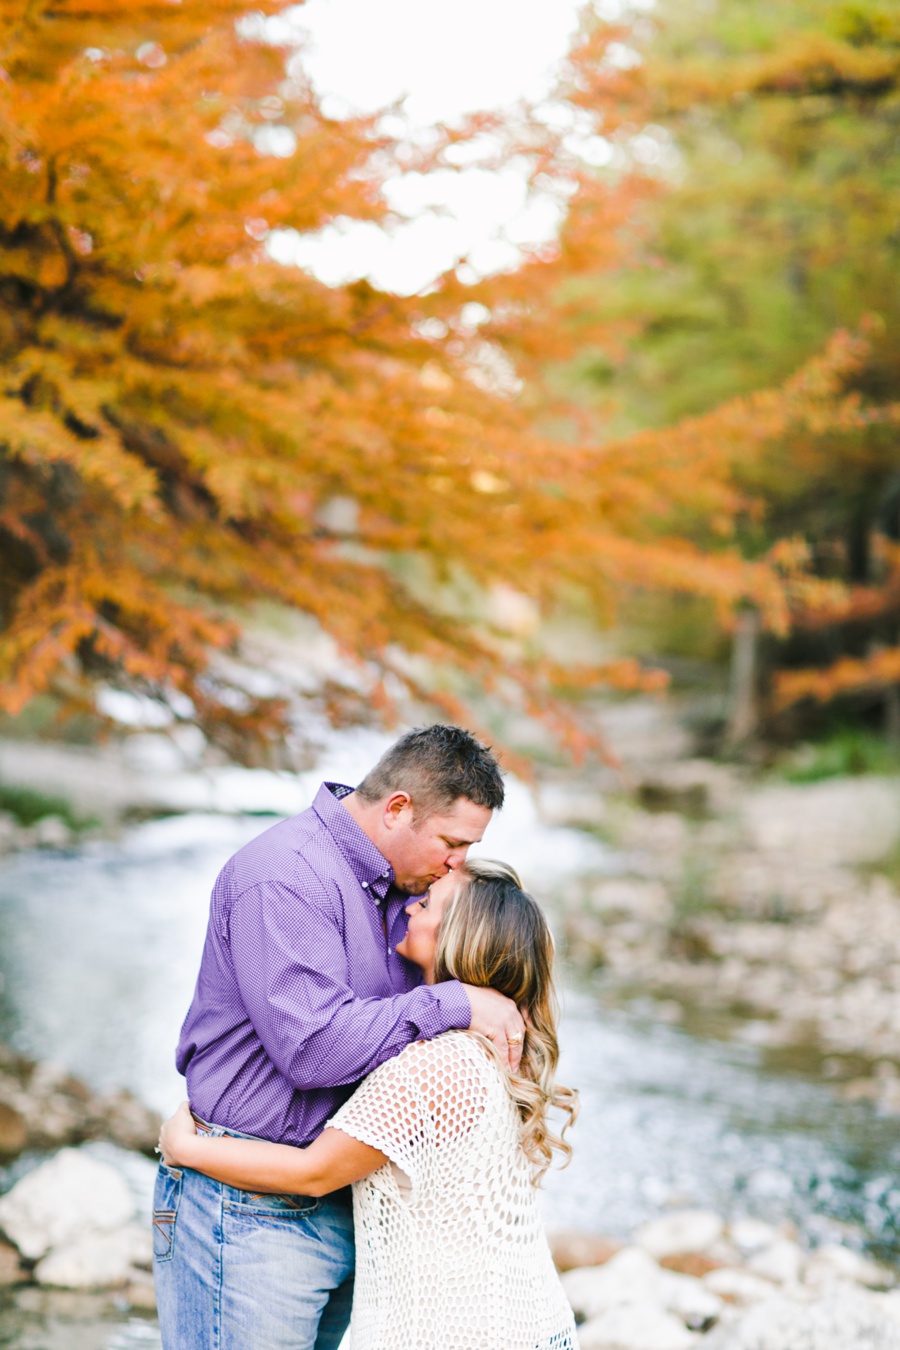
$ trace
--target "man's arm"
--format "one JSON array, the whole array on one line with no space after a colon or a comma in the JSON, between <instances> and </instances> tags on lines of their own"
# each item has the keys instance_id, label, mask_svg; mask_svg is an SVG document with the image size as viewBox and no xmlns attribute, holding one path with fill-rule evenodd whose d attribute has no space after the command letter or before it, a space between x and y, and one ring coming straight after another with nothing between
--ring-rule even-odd
<instances>
[{"instance_id":1,"label":"man's arm","mask_svg":"<svg viewBox=\"0 0 900 1350\"><path fill-rule=\"evenodd\" d=\"M310 879L302 894L275 881L251 888L234 901L229 924L231 954L243 1002L260 1041L283 1077L297 1090L354 1083L415 1040L432 1038L448 1030L472 1028L492 1038L505 1060L510 1054L517 1068L522 1041L507 1042L525 1029L514 1003L492 990L474 989L452 980L383 998L361 998L348 986L345 941L331 899L321 884Z\"/></svg>"},{"instance_id":2,"label":"man's arm","mask_svg":"<svg viewBox=\"0 0 900 1350\"><path fill-rule=\"evenodd\" d=\"M350 988L344 937L330 896L315 878L305 878L303 893L273 881L250 888L234 901L229 926L231 953L243 1003L264 1048L284 1078L297 1090L355 1083L415 1039L432 1037L446 1030L469 1026L470 1010L463 990L457 985L441 985L383 998L361 998Z\"/></svg>"}]
</instances>

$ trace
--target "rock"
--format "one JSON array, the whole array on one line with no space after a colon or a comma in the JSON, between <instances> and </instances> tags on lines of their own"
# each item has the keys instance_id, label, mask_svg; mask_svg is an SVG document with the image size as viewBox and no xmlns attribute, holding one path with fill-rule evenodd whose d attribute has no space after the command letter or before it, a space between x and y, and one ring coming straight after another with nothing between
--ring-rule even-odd
<instances>
[{"instance_id":1,"label":"rock","mask_svg":"<svg viewBox=\"0 0 900 1350\"><path fill-rule=\"evenodd\" d=\"M774 1296L775 1290L771 1282L760 1277L739 1269L719 1268L703 1276L703 1283L710 1290L724 1300L741 1305L748 1305Z\"/></svg>"},{"instance_id":2,"label":"rock","mask_svg":"<svg viewBox=\"0 0 900 1350\"><path fill-rule=\"evenodd\" d=\"M22 1266L18 1253L14 1247L4 1242L0 1242L0 1288L8 1287L28 1279L28 1274Z\"/></svg>"},{"instance_id":3,"label":"rock","mask_svg":"<svg viewBox=\"0 0 900 1350\"><path fill-rule=\"evenodd\" d=\"M746 1257L769 1246L781 1236L778 1230L770 1224L750 1217L736 1221L729 1226L729 1237L742 1255Z\"/></svg>"},{"instance_id":4,"label":"rock","mask_svg":"<svg viewBox=\"0 0 900 1350\"><path fill-rule=\"evenodd\" d=\"M871 1289L889 1289L895 1282L892 1272L847 1247L836 1244L826 1244L814 1251L807 1261L804 1272L804 1282L812 1287L827 1288L837 1278L865 1286Z\"/></svg>"},{"instance_id":5,"label":"rock","mask_svg":"<svg viewBox=\"0 0 900 1350\"><path fill-rule=\"evenodd\" d=\"M637 1230L635 1239L639 1246L657 1260L678 1254L703 1252L713 1244L724 1234L724 1223L720 1216L709 1210L683 1210L669 1214L645 1224Z\"/></svg>"},{"instance_id":6,"label":"rock","mask_svg":"<svg viewBox=\"0 0 900 1350\"><path fill-rule=\"evenodd\" d=\"M684 1324L691 1330L706 1331L717 1321L723 1310L722 1299L699 1280L689 1276L663 1271L659 1289L661 1301L666 1310L680 1317Z\"/></svg>"},{"instance_id":7,"label":"rock","mask_svg":"<svg viewBox=\"0 0 900 1350\"><path fill-rule=\"evenodd\" d=\"M33 829L34 841L38 847L47 848L65 848L70 846L73 840L73 832L65 821L59 815L48 815L37 821Z\"/></svg>"},{"instance_id":8,"label":"rock","mask_svg":"<svg viewBox=\"0 0 900 1350\"><path fill-rule=\"evenodd\" d=\"M18 821L10 812L0 811L0 853L10 852L19 847L22 831Z\"/></svg>"},{"instance_id":9,"label":"rock","mask_svg":"<svg viewBox=\"0 0 900 1350\"><path fill-rule=\"evenodd\" d=\"M120 1227L133 1218L135 1205L130 1189L118 1171L73 1149L65 1149L20 1180L0 1201L0 1225L25 1258L38 1260L52 1248L69 1242L86 1233L107 1232Z\"/></svg>"},{"instance_id":10,"label":"rock","mask_svg":"<svg viewBox=\"0 0 900 1350\"><path fill-rule=\"evenodd\" d=\"M129 1149L151 1154L158 1135L159 1117L126 1091L97 1095L64 1068L47 1062L38 1064L16 1055L7 1047L0 1045L0 1153L12 1155L27 1148L44 1150L80 1143L88 1139L109 1139ZM3 1141L3 1118L7 1119L7 1146ZM15 1119L16 1114L24 1124L25 1138ZM3 1108L15 1114L6 1117Z\"/></svg>"},{"instance_id":11,"label":"rock","mask_svg":"<svg viewBox=\"0 0 900 1350\"><path fill-rule=\"evenodd\" d=\"M52 1249L35 1268L35 1278L40 1285L77 1290L119 1287L127 1282L135 1264L149 1265L152 1261L152 1240L149 1230L131 1223L111 1232L85 1233Z\"/></svg>"},{"instance_id":12,"label":"rock","mask_svg":"<svg viewBox=\"0 0 900 1350\"><path fill-rule=\"evenodd\" d=\"M152 1275L142 1271L136 1270L131 1272L131 1277L124 1291L124 1296L130 1308L146 1311L154 1311L156 1307L155 1289Z\"/></svg>"},{"instance_id":13,"label":"rock","mask_svg":"<svg viewBox=\"0 0 900 1350\"><path fill-rule=\"evenodd\" d=\"M548 1234L548 1240L556 1267L561 1273L580 1267L594 1267L606 1264L620 1249L622 1245L602 1236L577 1232L558 1232Z\"/></svg>"},{"instance_id":14,"label":"rock","mask_svg":"<svg viewBox=\"0 0 900 1350\"><path fill-rule=\"evenodd\" d=\"M888 1313L900 1324L900 1290L896 1289L883 1294L876 1295L880 1307Z\"/></svg>"},{"instance_id":15,"label":"rock","mask_svg":"<svg viewBox=\"0 0 900 1350\"><path fill-rule=\"evenodd\" d=\"M84 1145L79 1151L101 1163L111 1166L122 1175L132 1194L137 1219L146 1224L148 1232L152 1221L153 1199L158 1170L158 1165L139 1153L127 1150L107 1141L93 1141Z\"/></svg>"},{"instance_id":16,"label":"rock","mask_svg":"<svg viewBox=\"0 0 900 1350\"><path fill-rule=\"evenodd\" d=\"M668 782L656 780L646 780L638 785L637 796L640 806L646 811L657 813L673 811L685 816L697 818L705 815L709 808L709 792L706 784L699 782L690 783Z\"/></svg>"},{"instance_id":17,"label":"rock","mask_svg":"<svg viewBox=\"0 0 900 1350\"><path fill-rule=\"evenodd\" d=\"M120 1090L97 1099L92 1114L93 1122L92 1137L105 1137L125 1149L148 1154L152 1153L158 1139L161 1117L142 1103L127 1090Z\"/></svg>"},{"instance_id":18,"label":"rock","mask_svg":"<svg viewBox=\"0 0 900 1350\"><path fill-rule=\"evenodd\" d=\"M577 1320L587 1322L613 1306L628 1302L657 1302L657 1294L662 1273L656 1263L640 1248L628 1246L601 1267L576 1268L561 1276L563 1287Z\"/></svg>"},{"instance_id":19,"label":"rock","mask_svg":"<svg viewBox=\"0 0 900 1350\"><path fill-rule=\"evenodd\" d=\"M797 1244L785 1237L779 1237L767 1247L755 1253L747 1262L747 1269L751 1273L780 1284L789 1284L797 1282L800 1278L804 1260L803 1252Z\"/></svg>"},{"instance_id":20,"label":"rock","mask_svg":"<svg viewBox=\"0 0 900 1350\"><path fill-rule=\"evenodd\" d=\"M580 1350L687 1350L699 1342L700 1338L686 1330L682 1323L672 1315L655 1308L636 1303L630 1303L611 1308L579 1328L578 1335Z\"/></svg>"},{"instance_id":21,"label":"rock","mask_svg":"<svg viewBox=\"0 0 900 1350\"><path fill-rule=\"evenodd\" d=\"M797 1302L780 1295L747 1310L729 1326L716 1329L704 1341L704 1350L863 1350L900 1350L900 1321L881 1301L889 1296L872 1294L845 1285L825 1297L811 1302Z\"/></svg>"},{"instance_id":22,"label":"rock","mask_svg":"<svg viewBox=\"0 0 900 1350\"><path fill-rule=\"evenodd\" d=\"M699 1280L662 1269L640 1248L630 1247L619 1252L600 1268L583 1268L572 1270L562 1276L563 1286L577 1319L588 1322L608 1310L623 1304L657 1307L677 1315L683 1325L693 1328L707 1328L722 1312L723 1302Z\"/></svg>"},{"instance_id":23,"label":"rock","mask_svg":"<svg viewBox=\"0 0 900 1350\"><path fill-rule=\"evenodd\" d=\"M0 1156L13 1157L23 1151L26 1146L28 1135L25 1121L19 1111L0 1101Z\"/></svg>"},{"instance_id":24,"label":"rock","mask_svg":"<svg viewBox=\"0 0 900 1350\"><path fill-rule=\"evenodd\" d=\"M715 1256L710 1254L693 1252L683 1252L662 1258L659 1263L664 1269L696 1278L702 1278L708 1273L721 1267L723 1262Z\"/></svg>"}]
</instances>

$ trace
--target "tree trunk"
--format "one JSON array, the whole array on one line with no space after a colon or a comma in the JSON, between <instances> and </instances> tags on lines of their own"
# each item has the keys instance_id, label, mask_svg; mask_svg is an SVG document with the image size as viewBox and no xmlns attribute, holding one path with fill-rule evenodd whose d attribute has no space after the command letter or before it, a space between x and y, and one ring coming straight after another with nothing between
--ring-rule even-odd
<instances>
[{"instance_id":1,"label":"tree trunk","mask_svg":"<svg viewBox=\"0 0 900 1350\"><path fill-rule=\"evenodd\" d=\"M745 609L738 614L733 637L728 724L726 734L726 744L737 745L747 741L756 733L759 722L759 653L760 619L758 611L754 609Z\"/></svg>"}]
</instances>

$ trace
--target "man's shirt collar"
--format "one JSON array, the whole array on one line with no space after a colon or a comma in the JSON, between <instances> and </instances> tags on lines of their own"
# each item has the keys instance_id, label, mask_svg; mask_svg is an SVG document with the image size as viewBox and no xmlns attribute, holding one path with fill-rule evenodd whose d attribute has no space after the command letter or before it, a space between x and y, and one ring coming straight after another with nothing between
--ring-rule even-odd
<instances>
[{"instance_id":1,"label":"man's shirt collar","mask_svg":"<svg viewBox=\"0 0 900 1350\"><path fill-rule=\"evenodd\" d=\"M392 867L341 803L341 799L353 792L353 788L342 784L325 782L320 787L313 802L313 809L333 838L364 890L379 902L384 900L394 879Z\"/></svg>"}]
</instances>

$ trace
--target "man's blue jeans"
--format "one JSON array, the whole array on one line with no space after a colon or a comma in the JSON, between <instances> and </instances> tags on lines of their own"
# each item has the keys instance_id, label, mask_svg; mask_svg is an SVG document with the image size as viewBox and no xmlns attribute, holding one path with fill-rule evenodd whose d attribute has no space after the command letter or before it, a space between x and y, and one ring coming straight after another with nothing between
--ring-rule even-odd
<instances>
[{"instance_id":1,"label":"man's blue jeans","mask_svg":"<svg viewBox=\"0 0 900 1350\"><path fill-rule=\"evenodd\" d=\"M256 1195L227 1186L188 1169L176 1169L160 1164L154 1200L154 1270L163 1350L336 1350L349 1322L354 1268L353 1216L349 1188L320 1200L304 1196Z\"/></svg>"}]
</instances>

